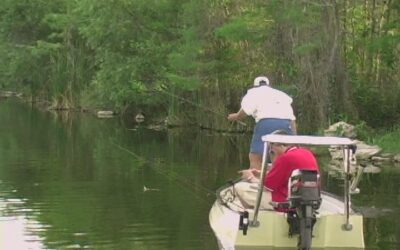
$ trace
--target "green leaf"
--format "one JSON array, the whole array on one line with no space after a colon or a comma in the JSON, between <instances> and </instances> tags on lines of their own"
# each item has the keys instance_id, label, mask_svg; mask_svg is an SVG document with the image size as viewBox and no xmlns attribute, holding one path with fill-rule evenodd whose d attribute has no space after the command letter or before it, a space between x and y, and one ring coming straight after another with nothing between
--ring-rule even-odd
<instances>
[{"instance_id":1,"label":"green leaf","mask_svg":"<svg viewBox=\"0 0 400 250\"><path fill-rule=\"evenodd\" d=\"M184 90L193 91L199 89L201 85L201 82L197 79L193 77L183 77L172 73L168 73L167 76L172 85Z\"/></svg>"}]
</instances>

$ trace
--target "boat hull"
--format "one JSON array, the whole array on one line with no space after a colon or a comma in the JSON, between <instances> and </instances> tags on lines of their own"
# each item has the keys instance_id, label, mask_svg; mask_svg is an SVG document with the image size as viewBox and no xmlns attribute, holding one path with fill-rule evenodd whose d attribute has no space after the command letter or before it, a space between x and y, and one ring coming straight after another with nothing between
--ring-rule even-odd
<instances>
[{"instance_id":1,"label":"boat hull","mask_svg":"<svg viewBox=\"0 0 400 250\"><path fill-rule=\"evenodd\" d=\"M255 227L249 226L247 235L243 235L241 231L238 232L235 244L235 250L263 249L285 248L289 248L293 249L297 244L297 236L289 237L288 232L289 228L285 214L272 211L261 211L258 218L259 226ZM351 230L346 230L342 227L345 221L344 215L332 214L323 215L318 218L313 230L312 249L364 249L363 232L363 219L361 215L350 215ZM250 219L252 215L250 212Z\"/></svg>"},{"instance_id":2,"label":"boat hull","mask_svg":"<svg viewBox=\"0 0 400 250\"><path fill-rule=\"evenodd\" d=\"M239 225L240 216L237 212L232 210L216 201L213 206L209 214L210 224L218 241L219 248L225 250L240 250L263 249L295 249L298 241L298 236L288 237L289 225L286 219L286 214L279 212L268 210L260 210L258 214L258 226L249 225L246 236L238 229ZM351 230L345 230L344 225L346 221L346 216L341 212L343 207L343 202L325 194L324 195L320 211L313 229L312 249L345 249L349 250L354 249L364 249L363 219L362 215L351 213L349 219ZM249 219L253 220L253 210L247 210L249 213Z\"/></svg>"}]
</instances>

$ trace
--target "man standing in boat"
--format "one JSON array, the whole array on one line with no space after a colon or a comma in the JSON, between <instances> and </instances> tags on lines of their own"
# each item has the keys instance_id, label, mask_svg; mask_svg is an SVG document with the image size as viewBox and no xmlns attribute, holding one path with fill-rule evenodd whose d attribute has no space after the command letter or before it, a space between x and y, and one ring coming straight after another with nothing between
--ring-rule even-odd
<instances>
[{"instance_id":1,"label":"man standing in boat","mask_svg":"<svg viewBox=\"0 0 400 250\"><path fill-rule=\"evenodd\" d=\"M241 107L238 112L229 114L227 118L230 121L240 120L247 116L252 116L255 120L256 124L254 129L251 143L249 156L250 168L261 169L263 148L262 136L277 130L283 130L290 134L297 134L296 127L295 118L292 106L291 106L293 99L285 93L271 87L268 78L264 76L260 76L254 79L253 88L249 89L246 94L242 99L241 103Z\"/></svg>"}]
</instances>

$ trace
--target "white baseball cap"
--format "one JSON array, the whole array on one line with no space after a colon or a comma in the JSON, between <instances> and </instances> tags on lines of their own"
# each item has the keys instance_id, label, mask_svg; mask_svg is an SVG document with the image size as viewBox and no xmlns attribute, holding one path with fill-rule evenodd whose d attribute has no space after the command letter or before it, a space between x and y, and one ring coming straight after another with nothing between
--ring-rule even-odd
<instances>
[{"instance_id":1,"label":"white baseball cap","mask_svg":"<svg viewBox=\"0 0 400 250\"><path fill-rule=\"evenodd\" d=\"M254 80L254 86L258 86L265 85L269 86L269 81L267 77L263 76L258 76L260 77L256 77Z\"/></svg>"}]
</instances>

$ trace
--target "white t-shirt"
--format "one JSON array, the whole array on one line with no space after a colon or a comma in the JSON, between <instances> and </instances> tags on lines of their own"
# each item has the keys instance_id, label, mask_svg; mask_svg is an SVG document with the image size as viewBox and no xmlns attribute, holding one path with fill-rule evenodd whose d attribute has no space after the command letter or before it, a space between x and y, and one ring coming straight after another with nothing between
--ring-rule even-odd
<instances>
[{"instance_id":1,"label":"white t-shirt","mask_svg":"<svg viewBox=\"0 0 400 250\"><path fill-rule=\"evenodd\" d=\"M296 119L291 105L293 99L285 93L281 91L275 89L268 86L262 86L249 89L246 94L243 98L241 104L241 108L247 115L251 115L257 123L260 119L269 118L274 118L294 120Z\"/></svg>"}]
</instances>

